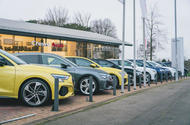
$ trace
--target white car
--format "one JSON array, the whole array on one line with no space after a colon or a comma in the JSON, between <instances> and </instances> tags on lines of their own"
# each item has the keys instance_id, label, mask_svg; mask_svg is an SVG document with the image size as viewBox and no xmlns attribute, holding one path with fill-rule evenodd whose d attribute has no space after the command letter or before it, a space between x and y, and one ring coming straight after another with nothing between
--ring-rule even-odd
<instances>
[{"instance_id":1,"label":"white car","mask_svg":"<svg viewBox=\"0 0 190 125\"><path fill-rule=\"evenodd\" d=\"M154 81L157 79L157 71L153 69L149 68L146 67L146 70L147 74L146 72L147 77L146 78L146 82L149 82L149 80ZM131 68L132 67L134 70L133 66L134 68L134 66L133 62L129 61L130 60L125 60L124 63L124 67L127 68ZM136 70L137 70L143 73L144 72L144 68L137 62L136 63ZM119 59L109 59L109 60L118 65L121 66L121 60Z\"/></svg>"}]
</instances>

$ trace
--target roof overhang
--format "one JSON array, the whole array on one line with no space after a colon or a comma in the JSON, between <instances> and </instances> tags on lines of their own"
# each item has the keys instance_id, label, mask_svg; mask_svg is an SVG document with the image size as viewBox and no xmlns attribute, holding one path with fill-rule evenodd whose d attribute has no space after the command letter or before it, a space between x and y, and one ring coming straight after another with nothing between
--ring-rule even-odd
<instances>
[{"instance_id":1,"label":"roof overhang","mask_svg":"<svg viewBox=\"0 0 190 125\"><path fill-rule=\"evenodd\" d=\"M3 19L0 18L0 33L3 34L8 34L26 36L37 37L44 38L55 39L72 41L83 42L88 42L97 44L114 45L122 45L122 41L118 39L103 35L91 32L84 31L71 29L66 28L62 28L54 26L50 26L46 25L29 23L22 21L15 21L11 20ZM131 46L133 45L125 41L125 46Z\"/></svg>"}]
</instances>

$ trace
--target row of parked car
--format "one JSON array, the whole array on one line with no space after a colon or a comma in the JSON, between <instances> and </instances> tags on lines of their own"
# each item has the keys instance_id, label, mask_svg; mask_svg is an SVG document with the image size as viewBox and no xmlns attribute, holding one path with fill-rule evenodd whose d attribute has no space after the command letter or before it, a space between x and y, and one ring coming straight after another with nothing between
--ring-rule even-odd
<instances>
[{"instance_id":1,"label":"row of parked car","mask_svg":"<svg viewBox=\"0 0 190 125\"><path fill-rule=\"evenodd\" d=\"M106 67L101 66L91 60L85 58L79 57L65 58L54 54L38 53L25 53L11 54L4 51L0 49L0 96L6 97L17 98L26 104L32 106L38 106L43 104L54 98L54 83L55 77L59 79L59 99L67 98L74 95L74 92L79 92L85 95L89 95L89 76L93 77L92 83L93 85L93 92L96 93L103 90L112 88L112 82L115 77L117 81L117 87L121 86L121 81L122 77L121 76L122 72L118 69ZM124 82L126 86L128 83L128 76L126 72L124 75ZM88 65L88 67L83 67L82 68L83 64Z\"/></svg>"},{"instance_id":2,"label":"row of parked car","mask_svg":"<svg viewBox=\"0 0 190 125\"><path fill-rule=\"evenodd\" d=\"M113 85L113 80L114 78L118 89L121 85L122 81L121 60L117 59L111 59L107 60L99 59L86 59L88 58L74 56L62 57L58 55L47 53L19 53L11 54L4 51L0 49L0 96L6 97L17 98L26 104L30 106L39 106L53 99L54 99L54 83L55 77L59 79L59 99L67 98L74 95L75 92L79 92L85 95L89 95L89 76L93 76L92 83L92 89L93 93L97 93L104 90L108 89L112 89ZM175 69L170 67L166 67L158 63L151 61L147 61L146 70L146 82L155 81L159 80L162 75L165 80L166 76L170 78L175 77L176 71ZM125 67L124 68L125 73L124 76L124 85L133 84L133 80L132 80L134 68L133 60L125 60L124 63ZM136 60L137 67L136 76L137 81L137 85L143 82L143 60ZM128 83L128 75L131 80Z\"/></svg>"}]
</instances>

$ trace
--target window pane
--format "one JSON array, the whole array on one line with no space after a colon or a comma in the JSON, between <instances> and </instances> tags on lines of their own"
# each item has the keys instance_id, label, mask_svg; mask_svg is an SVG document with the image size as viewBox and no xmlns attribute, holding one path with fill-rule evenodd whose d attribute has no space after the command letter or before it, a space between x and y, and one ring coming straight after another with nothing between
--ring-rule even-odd
<instances>
[{"instance_id":1,"label":"window pane","mask_svg":"<svg viewBox=\"0 0 190 125\"><path fill-rule=\"evenodd\" d=\"M126 61L124 61L124 65L127 66L132 66L132 64L130 62Z\"/></svg>"},{"instance_id":2,"label":"window pane","mask_svg":"<svg viewBox=\"0 0 190 125\"><path fill-rule=\"evenodd\" d=\"M0 60L4 60L6 63L6 65L12 66L13 64L8 61L8 60L1 56L0 55Z\"/></svg>"},{"instance_id":3,"label":"window pane","mask_svg":"<svg viewBox=\"0 0 190 125\"><path fill-rule=\"evenodd\" d=\"M100 59L99 63L101 66L106 67L113 67L113 64L106 61L101 61Z\"/></svg>"},{"instance_id":4,"label":"window pane","mask_svg":"<svg viewBox=\"0 0 190 125\"><path fill-rule=\"evenodd\" d=\"M42 56L43 64L54 66L60 66L61 64L70 65L68 63L63 60L60 59L56 57L50 56Z\"/></svg>"},{"instance_id":5,"label":"window pane","mask_svg":"<svg viewBox=\"0 0 190 125\"><path fill-rule=\"evenodd\" d=\"M118 60L112 60L110 61L116 64L116 65L120 65Z\"/></svg>"},{"instance_id":6,"label":"window pane","mask_svg":"<svg viewBox=\"0 0 190 125\"><path fill-rule=\"evenodd\" d=\"M33 64L40 64L40 56L36 55L21 55L23 56L18 56L18 57L28 63Z\"/></svg>"},{"instance_id":7,"label":"window pane","mask_svg":"<svg viewBox=\"0 0 190 125\"><path fill-rule=\"evenodd\" d=\"M77 58L79 59L75 59L77 65L79 66L90 67L91 63L92 64L90 61L83 59Z\"/></svg>"}]
</instances>

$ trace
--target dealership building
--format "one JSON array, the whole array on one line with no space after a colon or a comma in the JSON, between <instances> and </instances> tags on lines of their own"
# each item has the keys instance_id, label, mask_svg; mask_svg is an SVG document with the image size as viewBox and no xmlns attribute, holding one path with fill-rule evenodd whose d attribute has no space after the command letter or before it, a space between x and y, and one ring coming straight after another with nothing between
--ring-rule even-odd
<instances>
[{"instance_id":1,"label":"dealership building","mask_svg":"<svg viewBox=\"0 0 190 125\"><path fill-rule=\"evenodd\" d=\"M2 49L10 53L36 52L52 53L57 54L63 56L79 56L91 58L119 58L119 55L120 51L119 47L122 43L122 41L118 39L103 35L91 32L84 31L71 29L52 26L39 24L35 24L22 21L17 21L5 19L0 18L0 49ZM124 44L127 46L131 46L131 44L127 43Z\"/></svg>"}]
</instances>

